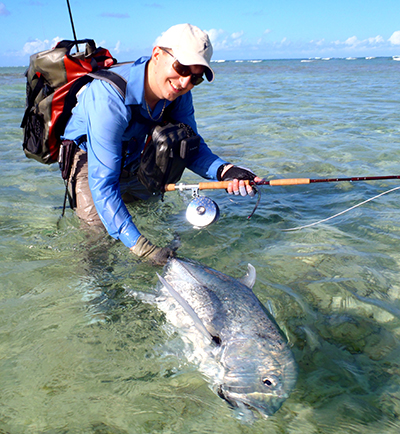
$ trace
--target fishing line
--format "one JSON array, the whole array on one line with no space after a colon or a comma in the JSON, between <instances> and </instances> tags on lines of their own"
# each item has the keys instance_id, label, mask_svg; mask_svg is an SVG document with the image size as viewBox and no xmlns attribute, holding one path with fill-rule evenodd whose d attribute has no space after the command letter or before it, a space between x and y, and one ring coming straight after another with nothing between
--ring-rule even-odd
<instances>
[{"instance_id":1,"label":"fishing line","mask_svg":"<svg viewBox=\"0 0 400 434\"><path fill-rule=\"evenodd\" d=\"M261 193L260 189L255 189L256 191L257 196L257 200L255 205L253 209L249 215L247 217L248 221L249 220L252 218L256 211L261 201ZM229 199L232 203L237 204L237 202L236 202L230 198Z\"/></svg>"},{"instance_id":2,"label":"fishing line","mask_svg":"<svg viewBox=\"0 0 400 434\"><path fill-rule=\"evenodd\" d=\"M400 185L387 191L381 193L360 203L353 206L330 217L310 224L298 227L286 229L281 230L286 232L291 231L295 231L314 226L319 224L330 220L336 217L344 214L364 204L380 197L384 195L392 192L396 190L400 189Z\"/></svg>"}]
</instances>

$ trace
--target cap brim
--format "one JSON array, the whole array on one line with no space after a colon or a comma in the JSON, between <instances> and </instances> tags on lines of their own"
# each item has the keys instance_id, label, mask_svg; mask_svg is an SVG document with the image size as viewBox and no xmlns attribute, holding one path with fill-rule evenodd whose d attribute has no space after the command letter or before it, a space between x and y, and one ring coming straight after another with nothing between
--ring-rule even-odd
<instances>
[{"instance_id":1,"label":"cap brim","mask_svg":"<svg viewBox=\"0 0 400 434\"><path fill-rule=\"evenodd\" d=\"M205 74L208 81L211 82L214 80L214 72L210 67L206 66Z\"/></svg>"}]
</instances>

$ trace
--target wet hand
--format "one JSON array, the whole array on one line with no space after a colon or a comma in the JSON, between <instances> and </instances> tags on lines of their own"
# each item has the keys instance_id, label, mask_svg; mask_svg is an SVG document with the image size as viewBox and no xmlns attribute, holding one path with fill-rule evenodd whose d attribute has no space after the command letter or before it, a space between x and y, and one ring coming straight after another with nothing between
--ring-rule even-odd
<instances>
[{"instance_id":1,"label":"wet hand","mask_svg":"<svg viewBox=\"0 0 400 434\"><path fill-rule=\"evenodd\" d=\"M135 246L131 247L131 251L137 256L150 262L155 265L165 265L168 259L172 257L177 256L175 250L169 247L161 247L153 245L148 239L141 235L138 240Z\"/></svg>"}]
</instances>

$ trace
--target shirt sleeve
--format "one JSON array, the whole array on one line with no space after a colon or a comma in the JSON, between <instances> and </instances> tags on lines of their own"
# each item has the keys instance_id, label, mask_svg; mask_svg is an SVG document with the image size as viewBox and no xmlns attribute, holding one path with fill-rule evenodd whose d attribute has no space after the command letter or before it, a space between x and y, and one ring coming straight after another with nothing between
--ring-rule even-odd
<instances>
[{"instance_id":1,"label":"shirt sleeve","mask_svg":"<svg viewBox=\"0 0 400 434\"><path fill-rule=\"evenodd\" d=\"M206 144L203 138L200 135L200 148L198 154L194 156L188 164L189 169L202 177L208 179L217 179L217 171L220 166L227 163L227 162L214 154ZM191 91L179 98L177 101L171 113L171 117L175 120L191 126L195 133L198 134L197 127L194 115L194 109Z\"/></svg>"},{"instance_id":2,"label":"shirt sleeve","mask_svg":"<svg viewBox=\"0 0 400 434\"><path fill-rule=\"evenodd\" d=\"M109 234L113 237L120 240L129 248L135 245L140 233L134 224L121 196L119 185L122 161L122 136L129 124L130 116L130 110L125 105L123 100L110 84L96 79L86 91L84 101L87 118L87 141L86 145L88 157L88 170L89 184L95 206L99 216Z\"/></svg>"}]
</instances>

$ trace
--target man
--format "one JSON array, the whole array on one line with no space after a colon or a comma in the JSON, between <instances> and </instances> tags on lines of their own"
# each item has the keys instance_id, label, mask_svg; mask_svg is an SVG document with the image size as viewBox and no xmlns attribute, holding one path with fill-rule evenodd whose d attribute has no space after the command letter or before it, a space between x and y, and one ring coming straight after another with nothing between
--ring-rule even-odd
<instances>
[{"instance_id":1,"label":"man","mask_svg":"<svg viewBox=\"0 0 400 434\"><path fill-rule=\"evenodd\" d=\"M91 226L103 225L111 236L122 241L136 256L148 259L157 264L164 264L175 252L167 247L162 248L154 245L141 234L133 222L123 200L149 199L150 194L139 181L136 175L146 137L151 127L151 122L160 122L167 113L176 122L187 124L197 133L191 90L203 81L203 74L210 83L215 77L210 65L213 50L208 35L196 27L189 24L182 24L171 27L157 41L150 57L142 57L132 64L124 64L112 69L127 80L125 98L110 84L102 80L94 80L80 92L77 104L64 132L64 139L73 141L79 145L71 172L70 182L72 186L71 195L75 197L77 215ZM232 180L227 190L231 194L252 195L252 187L244 185L243 179L260 181L252 172L228 163L214 154L201 139L198 153L188 163L187 167L206 179ZM128 141L127 149L122 145Z\"/></svg>"}]
</instances>

